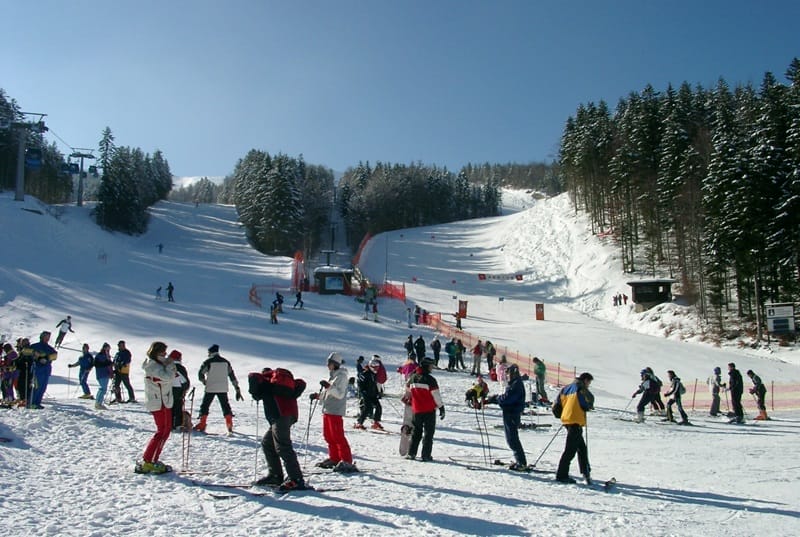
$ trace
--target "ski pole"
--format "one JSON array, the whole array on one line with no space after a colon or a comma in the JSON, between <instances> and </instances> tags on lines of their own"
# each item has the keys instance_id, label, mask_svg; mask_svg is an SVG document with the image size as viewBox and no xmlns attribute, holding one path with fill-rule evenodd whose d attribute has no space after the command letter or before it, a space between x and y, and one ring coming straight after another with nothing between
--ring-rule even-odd
<instances>
[{"instance_id":1,"label":"ski pole","mask_svg":"<svg viewBox=\"0 0 800 537\"><path fill-rule=\"evenodd\" d=\"M316 407L318 403L319 397L322 391L321 387L318 393L317 391L317 396L309 406L309 415L306 428L304 435L304 444L303 449L304 453L303 468L305 469L307 464L308 448L310 429L310 424Z\"/></svg>"},{"instance_id":2,"label":"ski pole","mask_svg":"<svg viewBox=\"0 0 800 537\"><path fill-rule=\"evenodd\" d=\"M259 407L260 401L256 398L256 414L255 418L256 426L255 438L256 442L255 458L254 465L254 483L258 478L258 473L259 449L260 446L259 441Z\"/></svg>"},{"instance_id":3,"label":"ski pole","mask_svg":"<svg viewBox=\"0 0 800 537\"><path fill-rule=\"evenodd\" d=\"M478 415L477 408L473 406L474 413L481 441L481 445L483 453L484 463L488 465L489 461L487 457L486 446L483 435L484 433Z\"/></svg>"},{"instance_id":4,"label":"ski pole","mask_svg":"<svg viewBox=\"0 0 800 537\"><path fill-rule=\"evenodd\" d=\"M188 426L184 421L184 416L181 416L182 429L182 446L183 452L182 467L183 471L189 471L189 455L190 441L192 429L190 420ZM193 412L193 407L195 391L195 387L192 388L189 394L190 400L190 409L189 414L191 419ZM185 406L185 398L184 400L184 408Z\"/></svg>"},{"instance_id":5,"label":"ski pole","mask_svg":"<svg viewBox=\"0 0 800 537\"><path fill-rule=\"evenodd\" d=\"M487 443L487 447L489 456L489 461L492 463L493 459L491 451L491 447L490 438L487 425L486 426L485 413L485 402L481 407L481 415L483 423L483 427L486 432Z\"/></svg>"},{"instance_id":6,"label":"ski pole","mask_svg":"<svg viewBox=\"0 0 800 537\"><path fill-rule=\"evenodd\" d=\"M534 463L529 466L533 467L537 467L536 466L555 439L556 437L564 427L562 423L558 429Z\"/></svg>"},{"instance_id":7,"label":"ski pole","mask_svg":"<svg viewBox=\"0 0 800 537\"><path fill-rule=\"evenodd\" d=\"M71 393L71 372L72 368L68 366L68 374L67 393L67 397L69 400Z\"/></svg>"},{"instance_id":8,"label":"ski pole","mask_svg":"<svg viewBox=\"0 0 800 537\"><path fill-rule=\"evenodd\" d=\"M726 387L724 390L726 405L726 412L730 412L730 407L728 397L728 391Z\"/></svg>"}]
</instances>

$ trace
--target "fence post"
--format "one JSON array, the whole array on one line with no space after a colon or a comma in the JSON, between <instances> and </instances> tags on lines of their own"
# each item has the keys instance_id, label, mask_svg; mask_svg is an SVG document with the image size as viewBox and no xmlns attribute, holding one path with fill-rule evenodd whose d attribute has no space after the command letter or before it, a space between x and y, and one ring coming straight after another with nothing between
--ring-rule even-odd
<instances>
[{"instance_id":1,"label":"fence post","mask_svg":"<svg viewBox=\"0 0 800 537\"><path fill-rule=\"evenodd\" d=\"M557 387L559 387L561 386L560 377L560 362L558 362L557 367Z\"/></svg>"},{"instance_id":2,"label":"fence post","mask_svg":"<svg viewBox=\"0 0 800 537\"><path fill-rule=\"evenodd\" d=\"M692 402L692 409L694 412L695 408L696 395L697 391L698 380L697 378L695 379L694 388Z\"/></svg>"}]
</instances>

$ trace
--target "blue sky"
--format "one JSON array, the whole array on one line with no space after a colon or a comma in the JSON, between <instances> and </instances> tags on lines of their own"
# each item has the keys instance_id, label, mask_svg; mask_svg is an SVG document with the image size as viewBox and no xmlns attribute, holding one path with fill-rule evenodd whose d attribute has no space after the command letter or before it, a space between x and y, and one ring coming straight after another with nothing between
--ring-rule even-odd
<instances>
[{"instance_id":1,"label":"blue sky","mask_svg":"<svg viewBox=\"0 0 800 537\"><path fill-rule=\"evenodd\" d=\"M341 172L360 161L435 164L457 170L468 162L521 162L553 160L565 121L581 103L605 99L613 109L620 98L651 83L658 91L683 82L712 86L720 76L732 84L751 82L757 87L767 70L781 81L792 58L800 54L800 1L558 1L354 0L274 1L140 0L134 1L0 0L3 23L0 35L0 86L27 111L48 113L49 139L74 147L95 148L104 127L110 126L118 144L163 151L175 175L226 175L251 148L298 156Z\"/></svg>"}]
</instances>

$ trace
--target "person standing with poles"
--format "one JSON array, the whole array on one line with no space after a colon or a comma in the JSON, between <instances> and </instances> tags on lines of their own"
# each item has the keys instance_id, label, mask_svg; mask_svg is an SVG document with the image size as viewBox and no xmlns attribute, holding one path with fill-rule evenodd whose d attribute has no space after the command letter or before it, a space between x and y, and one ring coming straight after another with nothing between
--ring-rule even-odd
<instances>
[{"instance_id":1,"label":"person standing with poles","mask_svg":"<svg viewBox=\"0 0 800 537\"><path fill-rule=\"evenodd\" d=\"M587 425L586 412L593 409L594 397L589 390L593 377L590 373L584 372L572 383L562 389L558 396L559 402L562 408L561 413L561 420L563 425L567 430L567 437L564 451L561 457L556 475L556 481L563 483L576 483L574 479L569 476L569 468L572 460L577 452L580 471L588 485L592 483L590 475L591 469L588 457L588 449L583 437L583 427Z\"/></svg>"},{"instance_id":2,"label":"person standing with poles","mask_svg":"<svg viewBox=\"0 0 800 537\"><path fill-rule=\"evenodd\" d=\"M269 474L253 483L260 486L277 486L279 491L301 490L307 488L291 439L291 427L297 422L299 415L297 399L307 387L303 379L295 379L290 371L282 368L274 369L266 368L260 373L252 373L248 376L249 392L256 401L262 400L266 420L269 426L262 439L261 444ZM281 460L285 468L287 479L284 481L284 473L281 467Z\"/></svg>"},{"instance_id":3,"label":"person standing with poles","mask_svg":"<svg viewBox=\"0 0 800 537\"><path fill-rule=\"evenodd\" d=\"M190 382L188 376L188 372L181 362L182 357L182 353L176 349L173 349L168 356L173 362L176 368L176 374L173 380L172 387L173 395L172 418L172 430L183 430L184 424L184 410L185 396L190 387Z\"/></svg>"},{"instance_id":4,"label":"person standing with poles","mask_svg":"<svg viewBox=\"0 0 800 537\"><path fill-rule=\"evenodd\" d=\"M734 415L729 422L733 424L740 424L744 423L744 413L741 401L743 393L743 380L741 374L736 368L735 363L732 362L728 364L729 376L728 388L729 388L731 395L731 402Z\"/></svg>"},{"instance_id":5,"label":"person standing with poles","mask_svg":"<svg viewBox=\"0 0 800 537\"><path fill-rule=\"evenodd\" d=\"M712 397L712 401L709 413L710 416L715 417L720 413L720 389L722 385L721 378L721 369L718 367L714 367L713 374L708 380L709 387Z\"/></svg>"},{"instance_id":6,"label":"person standing with poles","mask_svg":"<svg viewBox=\"0 0 800 537\"><path fill-rule=\"evenodd\" d=\"M171 467L159 461L160 455L171 431L173 398L172 386L176 373L176 368L174 362L166 354L167 347L165 343L155 340L147 351L147 357L142 366L145 372L145 404L147 409L152 415L156 425L156 431L145 448L141 461L135 467L135 473L154 474L162 474L172 471Z\"/></svg>"},{"instance_id":7,"label":"person standing with poles","mask_svg":"<svg viewBox=\"0 0 800 537\"><path fill-rule=\"evenodd\" d=\"M31 398L29 408L36 409L42 409L42 401L48 386L52 371L52 362L57 359L57 352L49 343L51 333L48 331L43 331L38 342L30 346L33 351L33 370L35 381L35 386L31 394Z\"/></svg>"},{"instance_id":8,"label":"person standing with poles","mask_svg":"<svg viewBox=\"0 0 800 537\"><path fill-rule=\"evenodd\" d=\"M199 380L205 387L205 392L199 412L199 422L194 426L194 431L205 432L207 419L211 403L216 396L221 406L229 435L233 433L233 416L228 397L228 380L234 385L236 401L243 401L238 381L229 361L219 354L219 347L216 343L208 347L208 359L202 364L198 373Z\"/></svg>"},{"instance_id":9,"label":"person standing with poles","mask_svg":"<svg viewBox=\"0 0 800 537\"><path fill-rule=\"evenodd\" d=\"M753 395L756 400L757 406L759 410L759 415L754 418L754 420L769 420L766 411L765 398L767 391L765 386L759 376L755 374L752 370L748 370L746 373L753 383L754 384L749 393Z\"/></svg>"},{"instance_id":10,"label":"person standing with poles","mask_svg":"<svg viewBox=\"0 0 800 537\"><path fill-rule=\"evenodd\" d=\"M327 358L327 367L329 371L329 379L320 381L321 392L309 394L311 401L322 400L323 428L323 436L328 445L328 458L316 465L321 468L332 469L337 472L346 473L359 472L353 461L352 452L344 433L343 417L346 413L347 401L346 396L348 381L348 376L346 368L342 367L343 360L339 352L331 352Z\"/></svg>"},{"instance_id":11,"label":"person standing with poles","mask_svg":"<svg viewBox=\"0 0 800 537\"><path fill-rule=\"evenodd\" d=\"M113 391L115 398L110 404L124 403L137 403L130 379L130 370L132 358L131 352L126 347L126 343L123 339L118 342L118 351L114 358L114 374ZM127 402L122 400L121 389L122 384L125 386L128 396Z\"/></svg>"},{"instance_id":12,"label":"person standing with poles","mask_svg":"<svg viewBox=\"0 0 800 537\"><path fill-rule=\"evenodd\" d=\"M504 430L506 441L514 455L515 461L508 468L513 471L528 471L527 461L524 450L519 438L519 429L521 422L521 414L525 407L525 387L521 378L518 366L515 363L508 367L506 372L509 382L503 394L490 396L486 403L497 404L502 408Z\"/></svg>"}]
</instances>

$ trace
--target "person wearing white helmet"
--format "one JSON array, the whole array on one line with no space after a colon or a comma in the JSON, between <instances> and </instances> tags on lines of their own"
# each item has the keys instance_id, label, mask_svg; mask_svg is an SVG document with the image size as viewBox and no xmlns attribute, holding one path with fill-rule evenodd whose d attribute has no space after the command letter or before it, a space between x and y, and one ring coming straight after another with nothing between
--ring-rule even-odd
<instances>
[{"instance_id":1,"label":"person wearing white helmet","mask_svg":"<svg viewBox=\"0 0 800 537\"><path fill-rule=\"evenodd\" d=\"M347 403L346 396L348 381L348 372L342 365L344 361L338 352L331 352L327 358L327 366L330 374L329 379L320 381L321 391L310 395L311 401L318 400L322 401L323 427L323 436L328 445L328 458L316 465L322 468L331 468L335 471L344 473L357 472L358 468L354 465L351 449L344 432L343 417L346 412Z\"/></svg>"}]
</instances>

